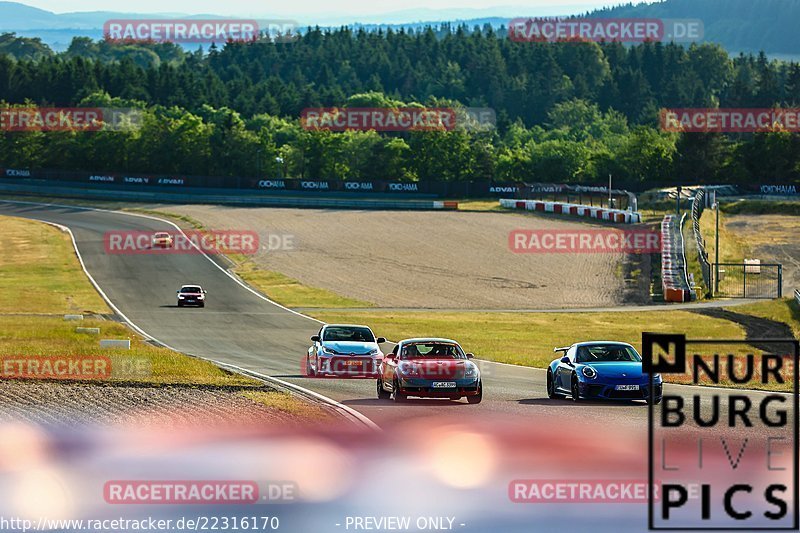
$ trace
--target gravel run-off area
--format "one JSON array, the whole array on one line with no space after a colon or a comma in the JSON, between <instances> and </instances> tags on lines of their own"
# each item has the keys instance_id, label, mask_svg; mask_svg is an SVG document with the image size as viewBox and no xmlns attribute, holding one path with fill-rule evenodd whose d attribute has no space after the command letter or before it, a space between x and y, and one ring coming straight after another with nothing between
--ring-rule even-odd
<instances>
[{"instance_id":1,"label":"gravel run-off area","mask_svg":"<svg viewBox=\"0 0 800 533\"><path fill-rule=\"evenodd\" d=\"M628 303L642 303L641 291L633 296L625 274L636 269L625 266L626 255L603 253L513 253L509 245L509 234L516 229L549 230L571 230L607 228L558 217L496 212L388 211L234 207L190 205L186 206L160 206L163 211L191 216L209 229L257 231L263 248L253 257L260 268L281 273L309 286L322 288L381 307L403 308L516 309L545 309L612 306ZM281 250L263 249L271 243L282 242L287 235L291 246ZM637 273L640 280L650 273Z\"/></svg>"}]
</instances>

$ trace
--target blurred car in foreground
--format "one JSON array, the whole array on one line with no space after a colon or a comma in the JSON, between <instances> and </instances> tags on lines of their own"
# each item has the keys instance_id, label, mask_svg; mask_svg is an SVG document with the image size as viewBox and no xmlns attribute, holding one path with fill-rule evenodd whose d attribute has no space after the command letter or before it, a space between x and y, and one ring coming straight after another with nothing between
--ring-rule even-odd
<instances>
[{"instance_id":1,"label":"blurred car in foreground","mask_svg":"<svg viewBox=\"0 0 800 533\"><path fill-rule=\"evenodd\" d=\"M178 307L191 306L205 307L206 296L207 292L200 285L184 285L177 292L178 301L177 302Z\"/></svg>"},{"instance_id":2,"label":"blurred car in foreground","mask_svg":"<svg viewBox=\"0 0 800 533\"><path fill-rule=\"evenodd\" d=\"M471 359L475 356L465 353L457 342L447 339L423 338L403 340L385 357L377 383L377 394L379 399L387 399L391 397L397 402L403 402L410 396L430 398L445 398L457 401L465 396L470 404L481 403L483 391L480 370Z\"/></svg>"},{"instance_id":3,"label":"blurred car in foreground","mask_svg":"<svg viewBox=\"0 0 800 533\"><path fill-rule=\"evenodd\" d=\"M634 347L627 343L606 341L574 343L571 347L557 348L553 351L563 353L562 357L551 362L547 371L547 392L549 398L571 397L575 401L587 399L606 400L650 400L649 376L643 372L642 359ZM661 376L657 373L654 377L654 403L661 403L663 386Z\"/></svg>"},{"instance_id":4,"label":"blurred car in foreground","mask_svg":"<svg viewBox=\"0 0 800 533\"><path fill-rule=\"evenodd\" d=\"M306 353L305 374L310 377L316 376L321 377L327 376L344 377L369 377L374 378L378 376L380 364L384 356L379 345L386 342L386 338L377 338L369 327L361 325L324 325L317 334L311 337L313 344Z\"/></svg>"}]
</instances>

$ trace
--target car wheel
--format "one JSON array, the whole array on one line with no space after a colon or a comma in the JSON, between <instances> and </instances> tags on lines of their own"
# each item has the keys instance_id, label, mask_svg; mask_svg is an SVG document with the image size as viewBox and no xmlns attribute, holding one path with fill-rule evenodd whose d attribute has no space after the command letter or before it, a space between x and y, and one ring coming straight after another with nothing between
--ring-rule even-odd
<instances>
[{"instance_id":1,"label":"car wheel","mask_svg":"<svg viewBox=\"0 0 800 533\"><path fill-rule=\"evenodd\" d=\"M391 394L384 389L382 379L378 379L377 382L377 395L379 400L385 400L390 398Z\"/></svg>"},{"instance_id":2,"label":"car wheel","mask_svg":"<svg viewBox=\"0 0 800 533\"><path fill-rule=\"evenodd\" d=\"M407 399L407 395L399 391L400 387L398 381L395 379L393 383L393 396L394 402L399 403L405 402Z\"/></svg>"},{"instance_id":3,"label":"car wheel","mask_svg":"<svg viewBox=\"0 0 800 533\"><path fill-rule=\"evenodd\" d=\"M314 377L316 374L314 369L310 364L310 359L308 355L306 357L306 376L309 377Z\"/></svg>"},{"instance_id":4,"label":"car wheel","mask_svg":"<svg viewBox=\"0 0 800 533\"><path fill-rule=\"evenodd\" d=\"M572 400L577 402L581 400L580 395L579 388L579 384L578 380L576 376L573 376L572 380L571 391Z\"/></svg>"},{"instance_id":5,"label":"car wheel","mask_svg":"<svg viewBox=\"0 0 800 533\"><path fill-rule=\"evenodd\" d=\"M551 370L548 368L547 374L547 378L546 382L547 392L548 398L553 399L557 399L561 397L555 391L554 378Z\"/></svg>"},{"instance_id":6,"label":"car wheel","mask_svg":"<svg viewBox=\"0 0 800 533\"><path fill-rule=\"evenodd\" d=\"M201 303L200 302L199 307L203 308L205 307L205 303Z\"/></svg>"},{"instance_id":7,"label":"car wheel","mask_svg":"<svg viewBox=\"0 0 800 533\"><path fill-rule=\"evenodd\" d=\"M482 381L478 386L478 394L476 395L467 396L467 400L469 404L477 404L481 403L482 399Z\"/></svg>"},{"instance_id":8,"label":"car wheel","mask_svg":"<svg viewBox=\"0 0 800 533\"><path fill-rule=\"evenodd\" d=\"M180 300L177 304L178 307L182 307L184 306L183 302L180 302Z\"/></svg>"},{"instance_id":9,"label":"car wheel","mask_svg":"<svg viewBox=\"0 0 800 533\"><path fill-rule=\"evenodd\" d=\"M657 405L661 403L662 401L662 397L657 397L659 398L655 398L655 399L652 403L654 404L652 405ZM649 396L648 398L645 398L645 400L649 405L650 401Z\"/></svg>"}]
</instances>

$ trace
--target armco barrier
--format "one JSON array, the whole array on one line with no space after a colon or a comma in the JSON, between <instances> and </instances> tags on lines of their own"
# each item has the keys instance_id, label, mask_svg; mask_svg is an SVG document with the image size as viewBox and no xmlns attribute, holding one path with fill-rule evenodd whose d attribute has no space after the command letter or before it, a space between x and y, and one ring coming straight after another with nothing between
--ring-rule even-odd
<instances>
[{"instance_id":1,"label":"armco barrier","mask_svg":"<svg viewBox=\"0 0 800 533\"><path fill-rule=\"evenodd\" d=\"M29 194L70 198L116 200L121 201L167 203L208 204L267 207L286 207L350 209L403 210L458 210L458 202L425 200L380 199L315 197L281 197L250 195L243 193L239 195L223 195L213 194L197 195L185 193L160 192L145 192L109 189L95 189L71 187L54 187L49 185L0 183L0 193L19 194Z\"/></svg>"},{"instance_id":2,"label":"armco barrier","mask_svg":"<svg viewBox=\"0 0 800 533\"><path fill-rule=\"evenodd\" d=\"M662 284L664 300L670 302L687 302L695 299L696 295L689 285L687 277L685 255L682 233L682 227L686 216L685 213L679 224L676 224L676 215L666 215L662 221L661 226L662 260L661 265Z\"/></svg>"},{"instance_id":3,"label":"armco barrier","mask_svg":"<svg viewBox=\"0 0 800 533\"><path fill-rule=\"evenodd\" d=\"M551 202L535 200L505 199L500 199L500 206L513 209L524 209L529 211L533 211L585 217L616 223L625 223L630 224L642 222L641 213L622 210L596 207L583 205L559 202Z\"/></svg>"}]
</instances>

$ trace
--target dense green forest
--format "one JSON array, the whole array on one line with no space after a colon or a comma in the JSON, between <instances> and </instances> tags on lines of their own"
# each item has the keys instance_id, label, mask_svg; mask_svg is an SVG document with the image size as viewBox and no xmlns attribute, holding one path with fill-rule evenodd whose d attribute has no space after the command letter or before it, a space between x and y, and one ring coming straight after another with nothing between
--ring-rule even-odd
<instances>
[{"instance_id":1,"label":"dense green forest","mask_svg":"<svg viewBox=\"0 0 800 533\"><path fill-rule=\"evenodd\" d=\"M782 132L732 135L661 132L657 121L661 107L800 107L800 64L768 60L764 54L730 57L720 46L649 43L628 47L618 44L574 43L544 44L513 42L489 29L459 27L411 32L310 29L293 42L230 43L208 51L186 52L170 44L114 45L77 37L65 54L32 54L36 44L0 36L0 100L7 104L132 106L145 110L142 129L100 133L0 133L0 166L234 176L253 175L338 179L476 180L604 183L610 172L618 184L637 189L663 184L696 182L783 183L800 181L800 135ZM498 115L497 130L472 133L463 131L386 133L305 131L298 120L303 108L322 106L387 106L410 105L492 107Z\"/></svg>"}]
</instances>

